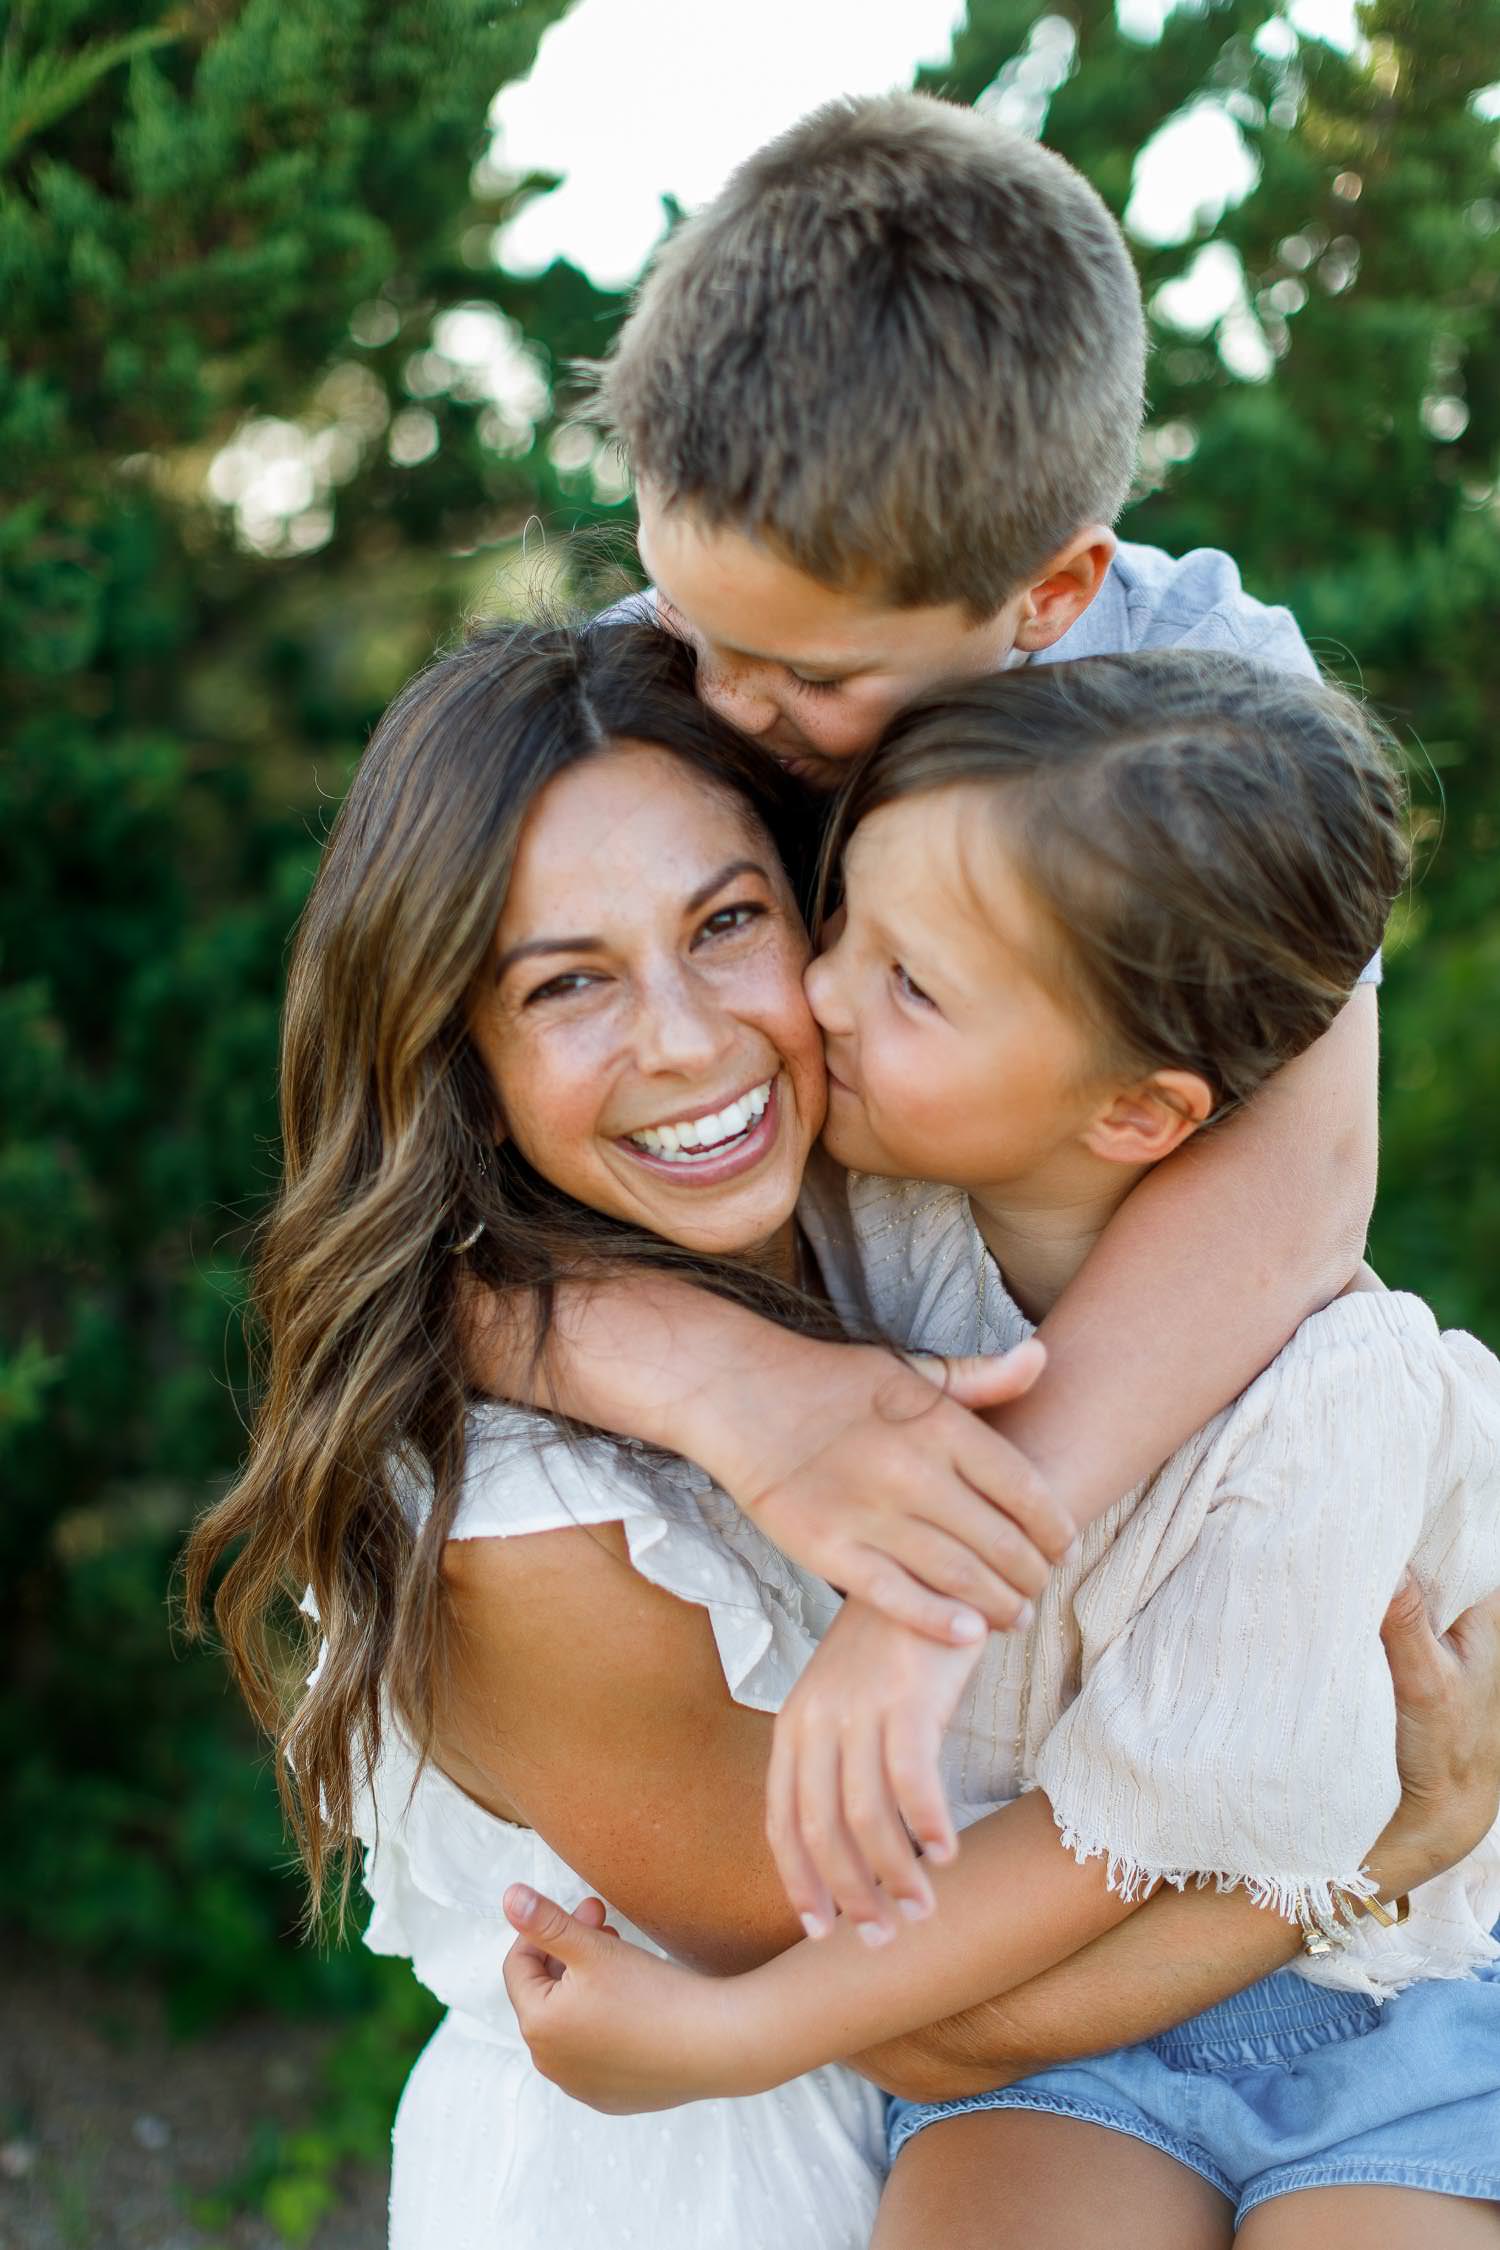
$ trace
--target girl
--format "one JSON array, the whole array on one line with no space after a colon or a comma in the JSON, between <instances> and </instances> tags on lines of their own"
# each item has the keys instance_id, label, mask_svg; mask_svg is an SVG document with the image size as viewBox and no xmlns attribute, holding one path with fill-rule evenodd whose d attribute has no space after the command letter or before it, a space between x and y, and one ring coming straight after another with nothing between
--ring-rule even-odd
<instances>
[{"instance_id":1,"label":"girl","mask_svg":"<svg viewBox=\"0 0 1500 2250\"><path fill-rule=\"evenodd\" d=\"M1451 1618L1500 1575L1500 1368L1471 1338L1442 1335L1417 1301L1376 1291L1349 1295L1309 1321L1268 1372L1152 1480L1091 1527L1049 1584L1029 1635L992 1639L980 1656L911 1643L850 1605L784 1713L771 1805L792 1894L814 1932L842 1904L858 1925L726 1984L642 1960L522 1890L509 1981L535 2055L558 2081L611 2105L751 2090L1004 1988L1021 1926L1059 1951L1195 1875L1277 1910L1310 1958L1170 2036L953 2102L896 2105L898 2167L877 2242L1221 2242L1241 2223L1263 2244L1303 2241L1308 2226L1423 2246L1500 2240L1499 1837L1377 1919L1361 1840L1395 1797L1395 1735L1378 1642L1381 1614L1408 1564ZM1367 960L1404 872L1396 786L1352 706L1242 664L1173 652L985 681L918 704L897 720L839 808L845 916L835 944L808 976L831 1073L827 1147L847 1165L856 1258L819 1239L842 1296L910 1340L944 1351L1013 1345L1046 1310L1137 1179L1319 1036ZM1018 1800L970 1836L959 1864L912 1888L899 1810L927 1823L919 1738L959 1704L944 1760L961 1819L981 1800ZM1071 1852L1043 1892L1016 1878L1027 1819ZM869 1880L872 1868L939 1915L872 1958L897 1925ZM945 1188L891 1187L919 1169Z\"/></svg>"},{"instance_id":2,"label":"girl","mask_svg":"<svg viewBox=\"0 0 1500 2250\"><path fill-rule=\"evenodd\" d=\"M188 1591L239 1541L216 1608L243 1685L287 1756L278 1760L315 1887L363 1840L375 1949L403 1953L451 2011L412 2075L397 2124L391 2222L397 2248L523 2242L537 2250L639 2241L856 2250L867 2238L884 2163L883 2102L853 2071L819 2070L748 2103L701 2102L683 2119L600 2119L565 2099L531 2065L499 1973L506 1883L603 1892L625 1928L721 1972L771 1958L798 1935L761 1830L771 1719L838 1606L828 1586L784 1556L697 1470L644 1448L560 1431L545 1415L473 1407L458 1378L465 1315L532 1290L542 1351L555 1281L626 1265L682 1270L732 1300L823 1335L831 1316L795 1284L806 1263L792 1207L825 1100L820 1045L800 989L807 941L775 846L794 842L785 783L697 704L685 650L646 628L582 635L533 631L483 634L416 680L382 721L335 828L297 944L282 1061L287 1176L261 1264L269 1374L246 1476L193 1541ZM1388 1891L1459 1855L1471 1839L1468 1736L1489 1707L1477 1673L1458 1722L1414 1729L1413 1788L1370 1860ZM1206 1984L1194 1901L1172 1897L1136 1915L1115 1976L1124 2036L1156 2005L1170 1963L1183 2013L1218 1990L1237 1902L1220 1899ZM980 1427L901 1365L882 1361L894 1420L883 1431L899 1484L916 1427L958 1537L990 1459ZM1080 1988L1065 1968L984 2047L986 2066L1074 2051ZM275 1612L308 1586L323 1652L307 1694L287 1707ZM1008 1982L1079 1941L1072 1930L1018 1947ZM880 2059L886 2082L912 2086L927 2062L919 2040ZM1047 1874L1070 1864L1045 1834L1027 1847Z\"/></svg>"}]
</instances>

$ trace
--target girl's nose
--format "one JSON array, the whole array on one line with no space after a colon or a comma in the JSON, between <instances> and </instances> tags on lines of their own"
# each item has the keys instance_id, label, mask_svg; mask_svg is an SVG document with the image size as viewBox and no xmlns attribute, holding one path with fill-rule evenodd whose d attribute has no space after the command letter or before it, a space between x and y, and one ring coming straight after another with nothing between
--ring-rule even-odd
<instances>
[{"instance_id":1,"label":"girl's nose","mask_svg":"<svg viewBox=\"0 0 1500 2250\"><path fill-rule=\"evenodd\" d=\"M822 1030L833 1036L846 1036L851 1028L851 1016L843 995L843 981L839 965L839 950L836 943L832 948L814 957L804 973L804 988L813 1015Z\"/></svg>"}]
</instances>

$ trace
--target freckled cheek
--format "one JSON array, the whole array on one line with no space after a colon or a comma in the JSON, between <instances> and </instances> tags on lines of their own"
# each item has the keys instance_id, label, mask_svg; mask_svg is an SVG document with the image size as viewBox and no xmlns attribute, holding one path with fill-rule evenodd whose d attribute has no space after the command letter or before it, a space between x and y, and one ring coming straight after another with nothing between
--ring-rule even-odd
<instances>
[{"instance_id":1,"label":"freckled cheek","mask_svg":"<svg viewBox=\"0 0 1500 2250\"><path fill-rule=\"evenodd\" d=\"M502 1103L510 1132L521 1152L542 1176L565 1188L597 1160L602 1121L601 1088L610 1082L603 1074L609 1046L604 1040L571 1037L566 1043L543 1040L519 1042L508 1058L500 1083L513 1091L510 1101Z\"/></svg>"}]
</instances>

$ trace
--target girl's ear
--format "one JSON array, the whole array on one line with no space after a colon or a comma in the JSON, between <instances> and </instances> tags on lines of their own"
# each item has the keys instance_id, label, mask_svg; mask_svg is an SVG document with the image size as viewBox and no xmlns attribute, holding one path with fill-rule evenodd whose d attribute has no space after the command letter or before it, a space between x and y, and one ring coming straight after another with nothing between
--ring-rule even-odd
<instances>
[{"instance_id":1,"label":"girl's ear","mask_svg":"<svg viewBox=\"0 0 1500 2250\"><path fill-rule=\"evenodd\" d=\"M1086 1146L1105 1160L1134 1165L1155 1164L1172 1153L1212 1115L1216 1103L1206 1080L1188 1070L1163 1069L1117 1094L1085 1134Z\"/></svg>"}]
</instances>

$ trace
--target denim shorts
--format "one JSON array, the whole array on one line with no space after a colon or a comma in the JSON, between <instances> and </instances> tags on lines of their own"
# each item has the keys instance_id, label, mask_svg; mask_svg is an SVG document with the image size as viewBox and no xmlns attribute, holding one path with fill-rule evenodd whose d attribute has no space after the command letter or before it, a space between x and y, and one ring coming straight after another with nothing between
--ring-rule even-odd
<instances>
[{"instance_id":1,"label":"denim shorts","mask_svg":"<svg viewBox=\"0 0 1500 2250\"><path fill-rule=\"evenodd\" d=\"M1316 1986L1291 1970L1282 1970L1160 2037L1090 2059L1048 2068L996 2091L936 2104L892 2101L887 2122L892 2161L913 2134L942 2119L988 2109L1024 2109L1077 2118L1148 2143L1206 2178L1235 2208L1237 2224L1262 2202L1303 2189L1360 2184L1405 2187L1500 2203L1500 1961L1460 1980L1427 1980L1384 2002Z\"/></svg>"}]
</instances>

